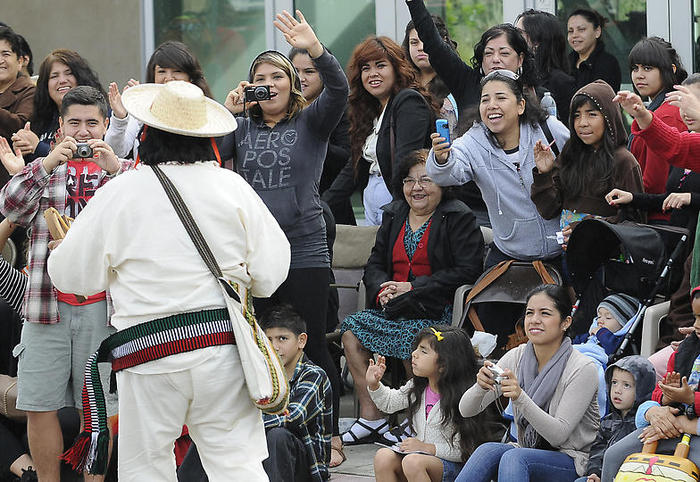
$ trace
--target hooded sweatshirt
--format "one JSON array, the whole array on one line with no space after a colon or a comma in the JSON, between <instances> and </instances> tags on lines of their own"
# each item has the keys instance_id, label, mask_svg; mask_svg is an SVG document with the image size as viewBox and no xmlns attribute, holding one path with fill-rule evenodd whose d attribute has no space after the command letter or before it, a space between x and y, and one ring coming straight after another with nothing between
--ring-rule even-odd
<instances>
[{"instance_id":1,"label":"hooded sweatshirt","mask_svg":"<svg viewBox=\"0 0 700 482\"><path fill-rule=\"evenodd\" d=\"M564 209L574 212L607 217L608 221L615 222L622 219L617 208L609 205L604 197L606 193L597 193L590 191L585 191L576 196L569 196L562 186L559 167L567 161L567 152L574 146L572 138L555 162L554 169L541 175L535 166L533 170L533 181L531 197L544 219L558 218ZM607 83L601 80L597 80L578 90L572 99L572 105L575 98L580 95L587 97L603 114L607 133L611 136L616 147L613 160L613 187L634 193L643 191L642 173L636 158L626 149L627 137L619 106L611 101L616 94ZM642 221L642 215L636 210L626 207L622 207L626 210L625 217L635 221ZM573 109L569 121L569 129L575 135Z\"/></svg>"},{"instance_id":2,"label":"hooded sweatshirt","mask_svg":"<svg viewBox=\"0 0 700 482\"><path fill-rule=\"evenodd\" d=\"M426 165L427 172L435 182L442 186L461 185L473 180L480 189L487 208L494 235L494 243L499 250L513 259L527 261L539 259L549 259L560 255L562 251L556 240L556 233L559 229L559 219L544 220L530 198L534 161L534 145L539 140L546 142L546 137L540 125L533 126L527 122L521 122L519 147L515 161L499 146L493 141L484 123L477 123L461 137L453 142L446 164L438 164L431 149ZM550 116L545 120L560 151L569 137L568 129L558 120Z\"/></svg>"},{"instance_id":3,"label":"hooded sweatshirt","mask_svg":"<svg viewBox=\"0 0 700 482\"><path fill-rule=\"evenodd\" d=\"M636 430L635 415L640 404L650 399L656 382L656 375L652 364L644 357L636 355L623 358L606 369L605 376L608 393L610 393L611 383L614 369L619 368L632 374L635 380L635 401L633 406L623 418L621 412L610 404L608 414L602 419L599 431L595 441L591 448L586 475L594 474L601 476L603 456L606 449L632 432Z\"/></svg>"}]
</instances>

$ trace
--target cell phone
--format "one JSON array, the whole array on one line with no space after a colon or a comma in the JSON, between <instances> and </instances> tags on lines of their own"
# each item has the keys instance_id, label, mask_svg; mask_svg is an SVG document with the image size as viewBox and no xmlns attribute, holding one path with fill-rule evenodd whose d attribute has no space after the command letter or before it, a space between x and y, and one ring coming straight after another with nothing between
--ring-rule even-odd
<instances>
[{"instance_id":1,"label":"cell phone","mask_svg":"<svg viewBox=\"0 0 700 482\"><path fill-rule=\"evenodd\" d=\"M445 138L447 142L451 144L450 132L448 122L446 119L437 119L435 124L436 126L436 131L441 137Z\"/></svg>"}]
</instances>

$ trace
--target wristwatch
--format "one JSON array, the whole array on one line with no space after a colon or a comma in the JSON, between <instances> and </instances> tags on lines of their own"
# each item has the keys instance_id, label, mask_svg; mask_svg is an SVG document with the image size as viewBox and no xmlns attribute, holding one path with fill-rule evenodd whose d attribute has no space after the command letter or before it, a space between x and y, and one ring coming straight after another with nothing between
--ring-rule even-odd
<instances>
[{"instance_id":1,"label":"wristwatch","mask_svg":"<svg viewBox=\"0 0 700 482\"><path fill-rule=\"evenodd\" d=\"M695 405L691 404L686 406L685 410L685 414L689 419L693 419L697 418L697 415L695 409Z\"/></svg>"}]
</instances>

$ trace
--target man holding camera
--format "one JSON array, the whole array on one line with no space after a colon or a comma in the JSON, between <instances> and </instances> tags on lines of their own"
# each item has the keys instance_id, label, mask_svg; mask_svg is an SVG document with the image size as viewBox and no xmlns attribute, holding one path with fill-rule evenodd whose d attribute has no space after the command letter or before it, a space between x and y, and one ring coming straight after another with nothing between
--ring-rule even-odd
<instances>
[{"instance_id":1,"label":"man holding camera","mask_svg":"<svg viewBox=\"0 0 700 482\"><path fill-rule=\"evenodd\" d=\"M20 343L13 352L19 359L17 408L27 411L29 444L40 482L60 482L59 457L64 449L56 411L65 406L82 407L83 372L88 358L115 329L108 326L109 316L105 292L86 298L60 292L53 287L46 268L49 251L50 233L43 213L51 206L64 215L76 217L98 188L118 174L131 167L131 161L120 161L103 138L108 126L108 102L98 90L87 86L79 86L69 91L63 98L59 121L62 138L45 158L40 158L25 166L0 192L0 211L13 222L24 227L32 227L29 263L29 282L24 301L25 322ZM21 167L24 160L6 149L0 149L0 157L6 166ZM107 400L108 415L116 414L116 397ZM102 378L107 383L109 372L106 364Z\"/></svg>"}]
</instances>

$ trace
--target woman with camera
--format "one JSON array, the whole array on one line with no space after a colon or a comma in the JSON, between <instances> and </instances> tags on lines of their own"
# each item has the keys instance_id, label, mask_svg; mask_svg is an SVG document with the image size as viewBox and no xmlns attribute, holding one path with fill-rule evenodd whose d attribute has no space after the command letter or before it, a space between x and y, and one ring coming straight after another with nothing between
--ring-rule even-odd
<instances>
[{"instance_id":1,"label":"woman with camera","mask_svg":"<svg viewBox=\"0 0 700 482\"><path fill-rule=\"evenodd\" d=\"M322 78L324 89L307 108L299 77L287 56L275 51L262 52L252 63L248 81L242 81L227 97L225 105L237 118L238 128L223 140L222 158L234 158L234 169L245 178L263 200L284 231L291 245L291 265L288 277L271 298L256 301L256 311L261 312L280 301L290 303L306 322L308 330L306 352L312 361L325 370L331 382L334 401L334 433L337 433L339 376L328 351L325 339L330 259L326 239L326 231L318 189L330 135L340 120L347 102L348 84L341 65L322 45L301 13L297 11L298 21L286 11L274 22L290 45L307 51Z\"/></svg>"}]
</instances>

